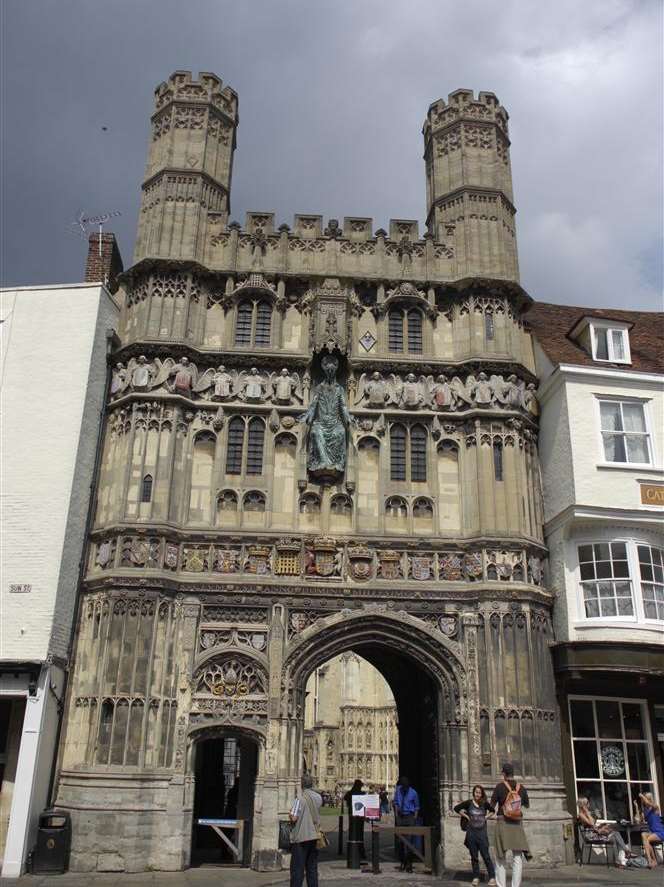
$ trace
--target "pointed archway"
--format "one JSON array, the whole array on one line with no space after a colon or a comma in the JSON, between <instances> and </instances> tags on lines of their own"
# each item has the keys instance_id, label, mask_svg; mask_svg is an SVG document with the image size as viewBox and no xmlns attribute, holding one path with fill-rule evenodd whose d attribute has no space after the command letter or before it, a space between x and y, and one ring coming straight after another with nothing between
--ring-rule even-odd
<instances>
[{"instance_id":1,"label":"pointed archway","mask_svg":"<svg viewBox=\"0 0 664 887\"><path fill-rule=\"evenodd\" d=\"M442 834L441 821L459 784L468 781L469 736L476 732L477 725L469 724L469 710L473 721L474 707L468 705L468 679L473 670L464 644L445 635L436 624L428 624L403 612L395 612L379 606L343 611L320 620L291 636L285 650L283 682L288 727L283 739L291 744L286 760L292 762L289 779L293 793L300 774L304 726L304 696L307 679L316 668L335 656L350 651L357 653L379 670L391 688L397 708L399 727L399 768L420 791L423 820L433 828L434 839L439 842Z\"/></svg>"}]
</instances>

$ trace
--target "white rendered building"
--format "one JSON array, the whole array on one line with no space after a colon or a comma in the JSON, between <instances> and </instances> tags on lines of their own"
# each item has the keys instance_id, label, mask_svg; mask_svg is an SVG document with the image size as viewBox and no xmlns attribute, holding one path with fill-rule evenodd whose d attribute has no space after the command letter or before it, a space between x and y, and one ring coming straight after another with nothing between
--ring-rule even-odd
<instances>
[{"instance_id":1,"label":"white rendered building","mask_svg":"<svg viewBox=\"0 0 664 887\"><path fill-rule=\"evenodd\" d=\"M100 432L100 423L107 387L107 351L117 325L118 307L109 291L99 283L25 287L1 290L2 347L0 389L2 404L2 578L0 591L0 855L3 876L16 877L24 871L26 857L34 842L39 815L50 801L50 787L63 706L81 559Z\"/></svg>"},{"instance_id":2,"label":"white rendered building","mask_svg":"<svg viewBox=\"0 0 664 887\"><path fill-rule=\"evenodd\" d=\"M545 533L550 552L550 581L556 594L554 664L561 713L563 760L570 812L574 812L578 796L587 796L597 817L630 820L640 791L652 791L663 801L664 707L664 314L599 310L536 303L526 317L535 337L541 411L540 446L545 508Z\"/></svg>"}]
</instances>

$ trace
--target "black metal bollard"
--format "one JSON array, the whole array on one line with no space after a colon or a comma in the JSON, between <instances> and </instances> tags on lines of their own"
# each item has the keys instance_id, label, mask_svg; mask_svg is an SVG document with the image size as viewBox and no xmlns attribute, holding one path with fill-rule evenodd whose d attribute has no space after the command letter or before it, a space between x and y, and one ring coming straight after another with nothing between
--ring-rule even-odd
<instances>
[{"instance_id":1,"label":"black metal bollard","mask_svg":"<svg viewBox=\"0 0 664 887\"><path fill-rule=\"evenodd\" d=\"M347 842L347 847L348 851L347 856L347 868L354 869L361 869L361 842L356 840L349 839Z\"/></svg>"},{"instance_id":2,"label":"black metal bollard","mask_svg":"<svg viewBox=\"0 0 664 887\"><path fill-rule=\"evenodd\" d=\"M381 874L379 855L380 849L379 838L380 840L380 835L378 827L372 823L371 834L372 874Z\"/></svg>"},{"instance_id":3,"label":"black metal bollard","mask_svg":"<svg viewBox=\"0 0 664 887\"><path fill-rule=\"evenodd\" d=\"M344 819L343 814L338 816L338 855L341 856L343 855L343 821Z\"/></svg>"}]
</instances>

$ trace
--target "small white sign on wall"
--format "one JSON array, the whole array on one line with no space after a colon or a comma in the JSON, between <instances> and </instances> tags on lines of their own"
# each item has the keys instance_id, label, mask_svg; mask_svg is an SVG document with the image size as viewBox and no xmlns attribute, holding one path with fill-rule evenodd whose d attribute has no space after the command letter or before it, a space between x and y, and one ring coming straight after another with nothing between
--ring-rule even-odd
<instances>
[{"instance_id":1,"label":"small white sign on wall","mask_svg":"<svg viewBox=\"0 0 664 887\"><path fill-rule=\"evenodd\" d=\"M11 583L9 586L9 592L17 594L22 593L30 593L32 590L32 585L25 583Z\"/></svg>"}]
</instances>

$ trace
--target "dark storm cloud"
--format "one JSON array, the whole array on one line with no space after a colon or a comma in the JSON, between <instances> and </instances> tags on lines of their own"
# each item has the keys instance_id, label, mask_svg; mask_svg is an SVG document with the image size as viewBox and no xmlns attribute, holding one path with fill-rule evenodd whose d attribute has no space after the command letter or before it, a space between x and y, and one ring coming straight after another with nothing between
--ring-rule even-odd
<instances>
[{"instance_id":1,"label":"dark storm cloud","mask_svg":"<svg viewBox=\"0 0 664 887\"><path fill-rule=\"evenodd\" d=\"M218 0L4 0L3 284L7 285L80 280L86 246L67 232L78 212L122 211L115 223L126 265L131 258L154 86L178 68L216 72L240 94L240 124L233 180L232 217L242 221L246 210L275 210L279 221L292 221L293 212L373 216L375 229L392 217L425 218L421 126L429 103L460 86L495 91L511 115L512 157L522 282L535 298L572 303L660 308L662 281L662 94L661 3L657 0L559 0L555 3L426 0L384 3L372 0L229 2Z\"/></svg>"}]
</instances>

